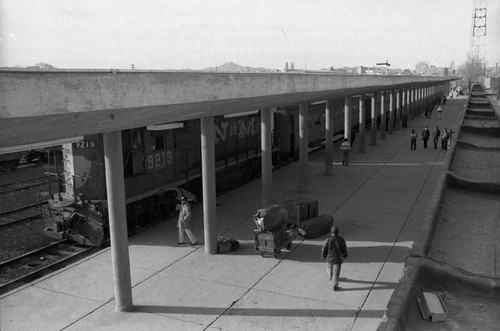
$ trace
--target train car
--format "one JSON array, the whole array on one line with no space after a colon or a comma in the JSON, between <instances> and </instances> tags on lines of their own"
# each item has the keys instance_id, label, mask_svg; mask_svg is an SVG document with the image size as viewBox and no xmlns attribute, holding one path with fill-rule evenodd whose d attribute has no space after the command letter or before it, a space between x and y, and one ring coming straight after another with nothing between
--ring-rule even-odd
<instances>
[{"instance_id":1,"label":"train car","mask_svg":"<svg viewBox=\"0 0 500 331\"><path fill-rule=\"evenodd\" d=\"M129 234L175 215L177 203L181 195L187 195L192 201L202 196L200 124L199 119L180 122L146 126L122 131L122 140L127 219ZM89 135L80 141L63 145L64 172L59 177L61 181L61 193L42 207L42 214L45 224L45 234L53 238L74 240L84 244L99 246L107 240L106 186L102 135ZM218 116L214 118L215 138L216 186L217 194L233 189L260 176L260 112L254 111L238 115ZM299 157L298 107L277 108L273 117L273 137L272 142L273 166L280 166ZM309 149L315 149L324 145L325 123L324 104L319 103L309 106ZM334 104L334 135L343 132L343 99ZM357 107L353 107L352 119L355 123L359 113Z\"/></svg>"}]
</instances>

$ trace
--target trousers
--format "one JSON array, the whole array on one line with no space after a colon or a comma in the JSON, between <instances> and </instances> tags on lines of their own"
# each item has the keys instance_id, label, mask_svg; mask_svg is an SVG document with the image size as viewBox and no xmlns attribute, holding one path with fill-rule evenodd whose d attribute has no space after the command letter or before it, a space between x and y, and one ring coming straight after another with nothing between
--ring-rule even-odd
<instances>
[{"instance_id":1,"label":"trousers","mask_svg":"<svg viewBox=\"0 0 500 331\"><path fill-rule=\"evenodd\" d=\"M192 244L194 244L198 242L197 238L196 237L193 232L189 229L184 229L181 227L178 228L179 232L179 243L184 243L185 241L184 231L187 234Z\"/></svg>"},{"instance_id":2,"label":"trousers","mask_svg":"<svg viewBox=\"0 0 500 331\"><path fill-rule=\"evenodd\" d=\"M327 273L330 280L334 279L333 280L333 287L338 286L339 282L340 275L341 269L341 264L335 264L332 262L328 262L327 265Z\"/></svg>"},{"instance_id":3,"label":"trousers","mask_svg":"<svg viewBox=\"0 0 500 331\"><path fill-rule=\"evenodd\" d=\"M343 152L343 156L342 165L346 165L347 166L349 165L348 158L348 152L349 154L348 150L344 150Z\"/></svg>"}]
</instances>

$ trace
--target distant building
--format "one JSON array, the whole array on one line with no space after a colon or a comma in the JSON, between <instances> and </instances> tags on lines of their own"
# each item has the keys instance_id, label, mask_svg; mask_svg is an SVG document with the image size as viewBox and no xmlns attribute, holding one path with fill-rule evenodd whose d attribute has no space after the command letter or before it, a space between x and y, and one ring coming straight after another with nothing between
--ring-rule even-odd
<instances>
[{"instance_id":1,"label":"distant building","mask_svg":"<svg viewBox=\"0 0 500 331\"><path fill-rule=\"evenodd\" d=\"M451 75L450 74L450 68L446 67L436 67L435 65L431 65L427 62L426 61L422 61L418 63L417 63L415 67L415 73L416 75L429 76L438 76L442 77Z\"/></svg>"}]
</instances>

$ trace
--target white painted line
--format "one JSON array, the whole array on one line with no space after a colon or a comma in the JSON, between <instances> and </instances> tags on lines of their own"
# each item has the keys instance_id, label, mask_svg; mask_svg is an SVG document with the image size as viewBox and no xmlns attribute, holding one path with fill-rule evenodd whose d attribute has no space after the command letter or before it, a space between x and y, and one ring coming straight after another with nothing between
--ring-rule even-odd
<instances>
[{"instance_id":1,"label":"white painted line","mask_svg":"<svg viewBox=\"0 0 500 331\"><path fill-rule=\"evenodd\" d=\"M445 162L426 162L422 163L349 163L349 167L354 165L359 166L443 166ZM341 165L340 161L339 163L331 163L334 165Z\"/></svg>"}]
</instances>

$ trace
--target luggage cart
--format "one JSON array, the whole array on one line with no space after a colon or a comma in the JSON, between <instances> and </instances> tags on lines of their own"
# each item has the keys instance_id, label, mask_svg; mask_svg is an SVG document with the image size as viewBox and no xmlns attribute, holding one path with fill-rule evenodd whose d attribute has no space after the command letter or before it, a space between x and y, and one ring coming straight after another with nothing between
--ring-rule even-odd
<instances>
[{"instance_id":1,"label":"luggage cart","mask_svg":"<svg viewBox=\"0 0 500 331\"><path fill-rule=\"evenodd\" d=\"M296 236L293 230L288 228L287 224L283 224L280 228L274 231L266 231L254 230L255 244L255 251L260 253L262 257L267 257L274 256L276 259L283 248L290 250L291 248L292 242L296 237Z\"/></svg>"}]
</instances>

